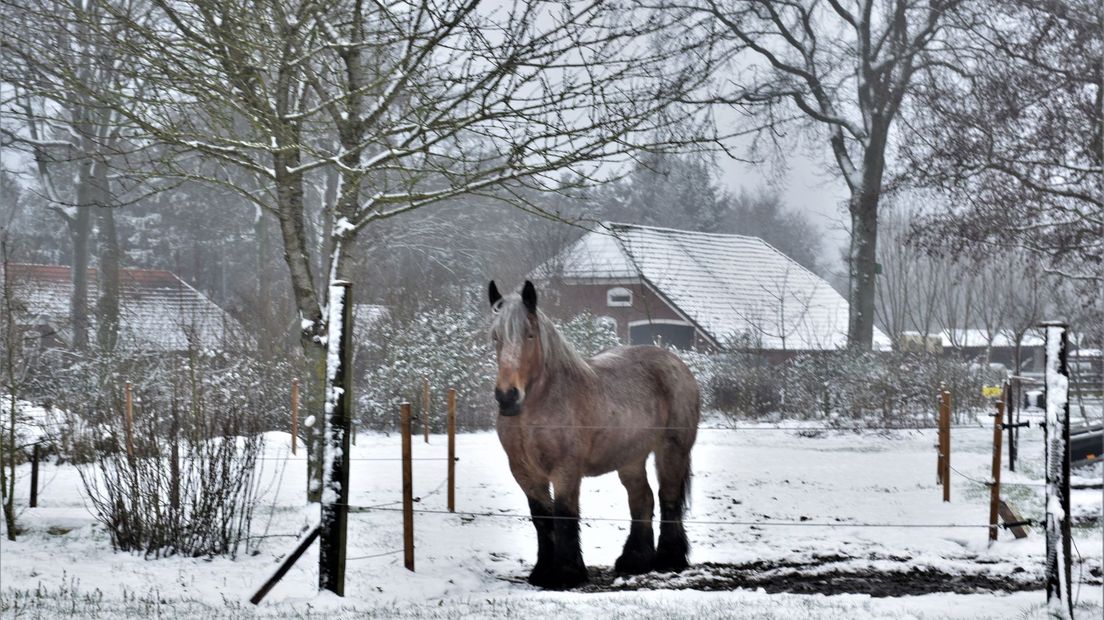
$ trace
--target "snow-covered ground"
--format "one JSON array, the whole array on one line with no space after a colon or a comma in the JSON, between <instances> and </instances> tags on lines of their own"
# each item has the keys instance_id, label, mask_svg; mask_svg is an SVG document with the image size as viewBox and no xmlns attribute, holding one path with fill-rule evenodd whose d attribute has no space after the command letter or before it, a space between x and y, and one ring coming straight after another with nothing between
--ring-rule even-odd
<instances>
[{"instance_id":1,"label":"snow-covered ground","mask_svg":"<svg viewBox=\"0 0 1104 620\"><path fill-rule=\"evenodd\" d=\"M317 593L317 547L308 552L257 609L247 601L289 550L312 515L304 505L305 465L302 456L289 458L288 435L273 433L267 438L266 501L258 516L256 551L236 558L147 560L137 555L112 552L106 532L89 514L80 495L78 473L70 466L43 465L39 509L21 509L19 523L27 529L16 542L0 542L0 577L4 617L406 617L680 617L841 618L1044 617L1042 589L1002 593L972 589L971 583L1041 584L1045 540L1037 530L1021 541L1002 531L1000 541L989 548L985 528L864 527L857 524L949 524L984 526L988 517L988 488L955 473L951 503L943 503L936 482L932 432L900 432L892 435L837 433L803 436L787 430L702 430L694 454L693 504L688 527L696 567L686 574L616 582L588 592L543 592L523 583L537 551L531 524L521 519L431 513L416 515L416 573L403 569L401 549L400 466L399 457L399 437L362 434L354 451L351 504L389 509L350 515L346 598ZM504 455L493 432L459 435L457 510L479 513L526 514L526 501L510 477ZM1074 516L1096 522L1076 528L1077 548L1083 561L1073 565L1079 617L1101 617L1101 491L1076 491ZM416 509L445 510L445 438L434 434L428 446L415 437L414 456L414 465ZM978 481L989 477L991 429L980 427L954 432L952 467ZM629 524L618 521L589 521L581 529L587 565L610 567L619 554ZM889 575L903 583L926 576L959 581L957 591L893 597L851 593L855 581ZM582 502L584 517L627 518L625 495L614 474L584 482ZM1026 431L1018 473L1003 473L1006 482L1039 483L1042 469L1041 436ZM1005 494L1026 517L1041 517L1043 505L1039 486L1009 487ZM727 569L751 578L762 587L717 591L685 589L722 578ZM817 586L807 591L789 587L794 580ZM26 465L17 489L27 491Z\"/></svg>"}]
</instances>

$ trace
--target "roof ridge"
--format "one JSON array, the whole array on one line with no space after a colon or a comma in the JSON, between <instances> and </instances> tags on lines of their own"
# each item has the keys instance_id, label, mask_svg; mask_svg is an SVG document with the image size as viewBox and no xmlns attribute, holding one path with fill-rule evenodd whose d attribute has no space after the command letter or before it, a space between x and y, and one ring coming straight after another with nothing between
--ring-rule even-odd
<instances>
[{"instance_id":1,"label":"roof ridge","mask_svg":"<svg viewBox=\"0 0 1104 620\"><path fill-rule=\"evenodd\" d=\"M651 230L686 235L696 235L725 238L740 238L758 240L762 240L761 238L753 235L748 235L733 233L725 233L698 231L640 224L605 221L602 226L608 228L631 228Z\"/></svg>"}]
</instances>

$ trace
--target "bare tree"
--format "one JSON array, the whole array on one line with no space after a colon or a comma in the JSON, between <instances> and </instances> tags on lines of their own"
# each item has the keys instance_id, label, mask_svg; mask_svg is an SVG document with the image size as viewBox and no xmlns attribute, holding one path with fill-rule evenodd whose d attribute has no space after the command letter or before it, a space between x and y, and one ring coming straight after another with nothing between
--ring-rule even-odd
<instances>
[{"instance_id":1,"label":"bare tree","mask_svg":"<svg viewBox=\"0 0 1104 620\"><path fill-rule=\"evenodd\" d=\"M903 151L913 183L952 191L955 200L929 216L929 224L921 230L932 243L958 242L956 249L997 246L1026 248L1046 258L1049 270L1098 283L1104 278L1104 112L1104 6L1096 0L990 0L970 4L970 16L951 32L950 43L955 55L953 71L924 73Z\"/></svg>"},{"instance_id":2,"label":"bare tree","mask_svg":"<svg viewBox=\"0 0 1104 620\"><path fill-rule=\"evenodd\" d=\"M149 12L131 12L117 0L94 0L112 19L80 25L101 34L106 24L122 24L128 36L120 43L136 63L126 69L145 78L143 92L73 85L101 107L120 113L152 142L167 145L180 156L165 159L161 175L202 180L227 187L276 217L300 322L300 340L312 372L322 371L326 282L348 277L357 261L357 240L374 224L458 195L491 194L510 184L549 190L559 173L568 169L581 179L594 179L599 163L623 157L644 145L661 148L695 141L689 136L654 141L675 121L665 112L704 81L711 52L701 41L664 35L673 18L659 12L628 13L603 3L557 4L528 0L485 8L476 0L443 0L385 4L335 0L227 0L150 1ZM253 176L249 184L217 172L197 174L184 155L198 155ZM307 236L312 213L322 212L323 241L316 247Z\"/></svg>"},{"instance_id":3,"label":"bare tree","mask_svg":"<svg viewBox=\"0 0 1104 620\"><path fill-rule=\"evenodd\" d=\"M115 208L132 200L136 183L128 183L143 157L127 143L125 117L118 111L99 104L91 90L142 92L140 77L124 68L131 63L119 41L126 38L125 28L96 2L33 0L0 6L3 22L2 80L5 86L0 112L5 119L0 131L6 143L32 155L41 195L50 209L64 221L69 230L72 248L70 319L73 347L79 350L88 346L88 275L93 245L98 249L98 297L96 301L97 343L102 350L113 350L118 336L121 250L116 230ZM142 3L132 0L119 4L118 11L135 12Z\"/></svg>"},{"instance_id":4,"label":"bare tree","mask_svg":"<svg viewBox=\"0 0 1104 620\"><path fill-rule=\"evenodd\" d=\"M836 166L849 191L850 236L849 265L849 343L854 347L871 349L875 317L875 271L878 231L878 207L883 187L887 151L895 122L919 71L939 66L938 41L959 0L829 0L823 3L818 0L701 0L700 4L676 1L672 4L697 13L706 12L723 25L723 37L733 45L726 53L734 56L734 75L725 75L724 84L735 84L735 90L719 93L709 101L743 106L768 104L772 129L795 115L816 125L827 139Z\"/></svg>"}]
</instances>

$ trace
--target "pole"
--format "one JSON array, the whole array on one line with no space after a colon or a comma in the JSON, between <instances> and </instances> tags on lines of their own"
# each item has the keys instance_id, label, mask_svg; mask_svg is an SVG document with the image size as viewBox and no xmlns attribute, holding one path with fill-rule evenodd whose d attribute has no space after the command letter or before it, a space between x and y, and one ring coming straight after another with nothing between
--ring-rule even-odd
<instances>
[{"instance_id":1,"label":"pole","mask_svg":"<svg viewBox=\"0 0 1104 620\"><path fill-rule=\"evenodd\" d=\"M1019 381L1016 377L1005 381L1005 399L1008 424L1008 467L1011 473L1015 471L1016 448L1015 443L1015 433L1016 429L1015 422L1016 401L1018 390L1016 389Z\"/></svg>"},{"instance_id":2,"label":"pole","mask_svg":"<svg viewBox=\"0 0 1104 620\"><path fill-rule=\"evenodd\" d=\"M1048 611L1052 617L1071 618L1073 614L1073 604L1070 589L1072 572L1070 507L1069 410L1068 325L1058 322L1045 322L1040 325L1046 330L1046 362L1045 375L1046 397L1045 428L1046 463L1046 586Z\"/></svg>"},{"instance_id":3,"label":"pole","mask_svg":"<svg viewBox=\"0 0 1104 620\"><path fill-rule=\"evenodd\" d=\"M320 527L314 527L302 538L297 546L280 565L277 570L262 586L249 601L253 604L258 606L261 601L268 593L287 573L294 564L303 554L320 534Z\"/></svg>"},{"instance_id":4,"label":"pole","mask_svg":"<svg viewBox=\"0 0 1104 620\"><path fill-rule=\"evenodd\" d=\"M411 407L409 403L402 403L401 408L402 440L402 488L404 564L409 571L414 571L414 540L413 517L412 468L411 456L412 450Z\"/></svg>"},{"instance_id":5,"label":"pole","mask_svg":"<svg viewBox=\"0 0 1104 620\"><path fill-rule=\"evenodd\" d=\"M424 438L424 442L428 444L429 442L429 431L430 425L429 420L430 410L429 406L430 388L428 377L423 377L423 389L422 410L422 414Z\"/></svg>"},{"instance_id":6,"label":"pole","mask_svg":"<svg viewBox=\"0 0 1104 620\"><path fill-rule=\"evenodd\" d=\"M448 435L448 482L447 507L449 512L455 512L455 484L456 480L455 475L456 448L455 444L456 434L456 398L457 394L455 388L450 388L448 392L448 417L447 421Z\"/></svg>"},{"instance_id":7,"label":"pole","mask_svg":"<svg viewBox=\"0 0 1104 620\"><path fill-rule=\"evenodd\" d=\"M941 382L938 400L937 411L937 442L935 446L937 449L937 485L942 485L943 481L944 436L943 419L943 406L942 402L944 390L944 386Z\"/></svg>"},{"instance_id":8,"label":"pole","mask_svg":"<svg viewBox=\"0 0 1104 620\"><path fill-rule=\"evenodd\" d=\"M299 378L292 379L291 392L291 451L292 455L297 455L297 441L299 421Z\"/></svg>"},{"instance_id":9,"label":"pole","mask_svg":"<svg viewBox=\"0 0 1104 620\"><path fill-rule=\"evenodd\" d=\"M133 460L134 456L133 443L133 434L132 430L133 424L133 405L132 384L128 380L125 385L125 436L128 458Z\"/></svg>"},{"instance_id":10,"label":"pole","mask_svg":"<svg viewBox=\"0 0 1104 620\"><path fill-rule=\"evenodd\" d=\"M951 444L950 430L951 412L951 393L944 389L941 394L940 422L942 431L941 436L942 469L941 476L943 487L943 502L950 502L951 483L950 478Z\"/></svg>"},{"instance_id":11,"label":"pole","mask_svg":"<svg viewBox=\"0 0 1104 620\"><path fill-rule=\"evenodd\" d=\"M997 524L999 515L1000 495L1000 464L1002 448L1004 402L996 402L996 413L994 417L993 437L992 468L990 491L989 539L990 543L997 540L998 536Z\"/></svg>"},{"instance_id":12,"label":"pole","mask_svg":"<svg viewBox=\"0 0 1104 620\"><path fill-rule=\"evenodd\" d=\"M350 441L349 425L352 417L352 387L353 371L351 360L353 349L353 307L350 282L336 281L329 287L329 307L327 327L327 383L325 403L325 414L322 497L320 526L319 579L320 588L332 591L339 596L344 596L347 533Z\"/></svg>"},{"instance_id":13,"label":"pole","mask_svg":"<svg viewBox=\"0 0 1104 620\"><path fill-rule=\"evenodd\" d=\"M33 508L37 507L39 474L40 447L38 443L32 446L31 465L30 492L29 507Z\"/></svg>"}]
</instances>

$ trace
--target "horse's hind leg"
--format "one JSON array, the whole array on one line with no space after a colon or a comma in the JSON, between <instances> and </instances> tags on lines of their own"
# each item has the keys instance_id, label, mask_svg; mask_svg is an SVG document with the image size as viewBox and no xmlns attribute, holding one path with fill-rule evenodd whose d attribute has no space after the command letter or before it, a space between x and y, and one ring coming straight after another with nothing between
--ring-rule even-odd
<instances>
[{"instance_id":1,"label":"horse's hind leg","mask_svg":"<svg viewBox=\"0 0 1104 620\"><path fill-rule=\"evenodd\" d=\"M619 574L641 574L651 571L654 566L656 553L652 523L654 507L654 496L648 482L645 466L645 460L641 461L618 470L619 478L627 490L631 517L633 521L630 528L630 532L622 553L615 563L615 571Z\"/></svg>"},{"instance_id":2,"label":"horse's hind leg","mask_svg":"<svg viewBox=\"0 0 1104 620\"><path fill-rule=\"evenodd\" d=\"M687 437L672 432L672 435L664 439L656 452L656 465L659 484L659 495L661 519L660 532L656 555L655 570L679 572L687 567L689 547L682 521L689 493L690 477L690 449L693 443L693 436Z\"/></svg>"}]
</instances>

